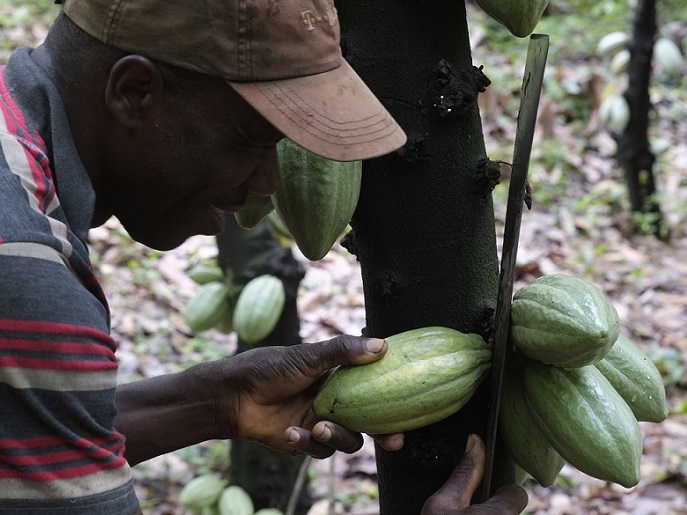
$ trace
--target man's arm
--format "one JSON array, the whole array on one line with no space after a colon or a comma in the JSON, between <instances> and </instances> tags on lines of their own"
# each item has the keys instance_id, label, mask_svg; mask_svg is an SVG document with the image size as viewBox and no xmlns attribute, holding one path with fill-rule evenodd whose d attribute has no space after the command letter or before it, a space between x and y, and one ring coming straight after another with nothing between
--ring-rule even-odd
<instances>
[{"instance_id":1,"label":"man's arm","mask_svg":"<svg viewBox=\"0 0 687 515\"><path fill-rule=\"evenodd\" d=\"M333 423L316 419L310 409L321 382L329 371L339 365L368 363L380 359L388 347L384 340L341 336L325 342L301 344L289 347L266 347L253 349L222 360L200 364L185 371L118 386L116 399L118 411L114 425L126 438L126 457L131 465L174 450L211 439L246 438L278 450L295 454L307 454L320 458L330 456L334 451L355 452L363 443L362 436ZM386 449L393 450L402 447L402 435L383 435L377 439Z\"/></svg>"},{"instance_id":2,"label":"man's arm","mask_svg":"<svg viewBox=\"0 0 687 515\"><path fill-rule=\"evenodd\" d=\"M232 437L230 413L231 398L224 403L225 409L219 410L216 392L227 387L216 384L224 377L223 362L217 361L199 364L184 371L124 384L117 386L116 401L118 412L115 418L115 428L126 436L125 458L132 466L156 456L211 439L224 439Z\"/></svg>"}]
</instances>

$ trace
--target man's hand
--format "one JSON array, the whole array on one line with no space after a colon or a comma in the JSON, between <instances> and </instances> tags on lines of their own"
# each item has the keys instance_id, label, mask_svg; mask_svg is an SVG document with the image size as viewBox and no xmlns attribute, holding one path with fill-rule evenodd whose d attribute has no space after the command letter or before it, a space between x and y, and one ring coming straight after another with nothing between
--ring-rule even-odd
<instances>
[{"instance_id":1,"label":"man's hand","mask_svg":"<svg viewBox=\"0 0 687 515\"><path fill-rule=\"evenodd\" d=\"M348 430L334 423L316 419L311 410L312 403L323 381L331 370L340 365L361 365L376 361L384 355L388 347L384 340L345 336L340 336L328 341L284 347L263 347L241 353L229 359L231 370L226 374L228 398L219 401L235 413L231 425L232 436L251 439L275 449L293 454L308 454L317 458L329 457L337 450L348 453L354 452L361 448L363 441L362 435ZM376 436L377 441L388 450L399 450L403 444L403 434Z\"/></svg>"},{"instance_id":2,"label":"man's hand","mask_svg":"<svg viewBox=\"0 0 687 515\"><path fill-rule=\"evenodd\" d=\"M515 485L504 487L485 503L469 506L471 498L482 480L484 472L485 453L484 442L476 435L469 435L465 453L461 460L443 486L425 502L421 515L518 515L526 508L528 500L527 494L523 488Z\"/></svg>"}]
</instances>

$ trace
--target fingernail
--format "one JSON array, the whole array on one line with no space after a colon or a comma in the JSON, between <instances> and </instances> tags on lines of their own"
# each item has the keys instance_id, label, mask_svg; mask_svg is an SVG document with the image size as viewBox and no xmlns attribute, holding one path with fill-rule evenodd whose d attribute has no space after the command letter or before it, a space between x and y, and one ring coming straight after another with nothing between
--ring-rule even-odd
<instances>
[{"instance_id":1,"label":"fingernail","mask_svg":"<svg viewBox=\"0 0 687 515\"><path fill-rule=\"evenodd\" d=\"M299 432L294 429L290 429L288 435L288 442L294 444L300 441L300 436Z\"/></svg>"},{"instance_id":2,"label":"fingernail","mask_svg":"<svg viewBox=\"0 0 687 515\"><path fill-rule=\"evenodd\" d=\"M384 345L385 340L375 338L371 338L366 341L366 349L370 352L376 354L380 352Z\"/></svg>"},{"instance_id":3,"label":"fingernail","mask_svg":"<svg viewBox=\"0 0 687 515\"><path fill-rule=\"evenodd\" d=\"M321 435L319 436L319 440L324 441L329 441L332 436L332 432L330 427L328 425L324 425L323 429L322 427Z\"/></svg>"}]
</instances>

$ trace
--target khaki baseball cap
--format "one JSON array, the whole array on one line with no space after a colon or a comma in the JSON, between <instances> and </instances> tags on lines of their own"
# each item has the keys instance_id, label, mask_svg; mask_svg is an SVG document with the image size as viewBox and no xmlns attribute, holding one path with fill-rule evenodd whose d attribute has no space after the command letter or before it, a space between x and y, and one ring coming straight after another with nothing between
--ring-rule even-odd
<instances>
[{"instance_id":1,"label":"khaki baseball cap","mask_svg":"<svg viewBox=\"0 0 687 515\"><path fill-rule=\"evenodd\" d=\"M201 73L224 78L249 103L287 137L314 153L334 160L347 161L377 157L399 148L407 141L404 132L342 56L340 46L340 29L336 10L332 0L63 0L63 9L66 15L88 34L113 47Z\"/></svg>"}]
</instances>

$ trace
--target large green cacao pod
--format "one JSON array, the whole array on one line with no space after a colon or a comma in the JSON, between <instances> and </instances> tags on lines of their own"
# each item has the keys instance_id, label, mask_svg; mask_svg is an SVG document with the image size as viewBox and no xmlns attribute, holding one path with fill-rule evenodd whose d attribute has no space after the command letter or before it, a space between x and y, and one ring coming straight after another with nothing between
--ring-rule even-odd
<instances>
[{"instance_id":1,"label":"large green cacao pod","mask_svg":"<svg viewBox=\"0 0 687 515\"><path fill-rule=\"evenodd\" d=\"M534 30L550 0L477 0L477 4L491 17L507 28L514 35L522 38L529 36Z\"/></svg>"},{"instance_id":2,"label":"large green cacao pod","mask_svg":"<svg viewBox=\"0 0 687 515\"><path fill-rule=\"evenodd\" d=\"M557 452L569 463L584 473L596 478L617 483L627 488L635 486L639 480L639 469L643 446L643 438L637 421L628 405L596 367L591 366L569 369L546 365L534 360L528 360L523 368L523 389L528 408L541 431Z\"/></svg>"},{"instance_id":3,"label":"large green cacao pod","mask_svg":"<svg viewBox=\"0 0 687 515\"><path fill-rule=\"evenodd\" d=\"M261 221L274 210L274 206L270 197L263 197L255 195L249 193L246 199L246 203L241 210L235 213L235 219L240 226L246 229L252 229Z\"/></svg>"},{"instance_id":4,"label":"large green cacao pod","mask_svg":"<svg viewBox=\"0 0 687 515\"><path fill-rule=\"evenodd\" d=\"M260 341L269 335L274 329L282 313L285 302L285 291L282 281L277 277L266 274L250 280L242 289L235 304L233 316L233 327L240 339L244 342L250 344Z\"/></svg>"},{"instance_id":5,"label":"large green cacao pod","mask_svg":"<svg viewBox=\"0 0 687 515\"><path fill-rule=\"evenodd\" d=\"M277 146L281 177L281 183L277 191L271 198L276 211L304 256L313 261L319 260L327 254L348 224L356 208L360 192L362 172L362 161L340 162L329 160L308 151L285 138Z\"/></svg>"},{"instance_id":6,"label":"large green cacao pod","mask_svg":"<svg viewBox=\"0 0 687 515\"><path fill-rule=\"evenodd\" d=\"M547 487L553 484L566 462L551 445L534 420L527 406L519 375L514 368L509 367L504 372L499 414L499 433L514 461L543 487Z\"/></svg>"},{"instance_id":7,"label":"large green cacao pod","mask_svg":"<svg viewBox=\"0 0 687 515\"><path fill-rule=\"evenodd\" d=\"M329 376L313 402L313 411L319 418L333 421L351 430L373 434L401 432L432 424L456 412L467 403L491 368L491 352L483 339L477 334L464 334L447 327L424 327L387 337L388 351L379 361L365 365L340 367Z\"/></svg>"},{"instance_id":8,"label":"large green cacao pod","mask_svg":"<svg viewBox=\"0 0 687 515\"><path fill-rule=\"evenodd\" d=\"M220 515L254 515L254 504L249 494L241 487L237 485L230 485L224 489L219 497L218 506Z\"/></svg>"},{"instance_id":9,"label":"large green cacao pod","mask_svg":"<svg viewBox=\"0 0 687 515\"><path fill-rule=\"evenodd\" d=\"M179 497L179 502L185 506L197 510L213 505L217 502L224 488L226 487L227 481L211 474L199 476L194 478L185 485L180 492Z\"/></svg>"},{"instance_id":10,"label":"large green cacao pod","mask_svg":"<svg viewBox=\"0 0 687 515\"><path fill-rule=\"evenodd\" d=\"M664 384L660 373L650 358L643 353L631 340L621 333L615 343L604 359L594 364L596 366L631 408L638 421L661 422L667 418L668 411Z\"/></svg>"},{"instance_id":11,"label":"large green cacao pod","mask_svg":"<svg viewBox=\"0 0 687 515\"><path fill-rule=\"evenodd\" d=\"M202 285L188 303L186 307L185 316L186 321L190 329L195 332L203 331L211 328L217 324L230 310L231 306L229 298L229 288L222 282L210 282Z\"/></svg>"},{"instance_id":12,"label":"large green cacao pod","mask_svg":"<svg viewBox=\"0 0 687 515\"><path fill-rule=\"evenodd\" d=\"M554 274L540 277L517 291L513 299L511 311L511 334L513 343L524 355L542 362L566 368L585 366L596 362L604 357L618 337L619 331L619 318L616 310L598 287L584 280L564 274Z\"/></svg>"}]
</instances>

